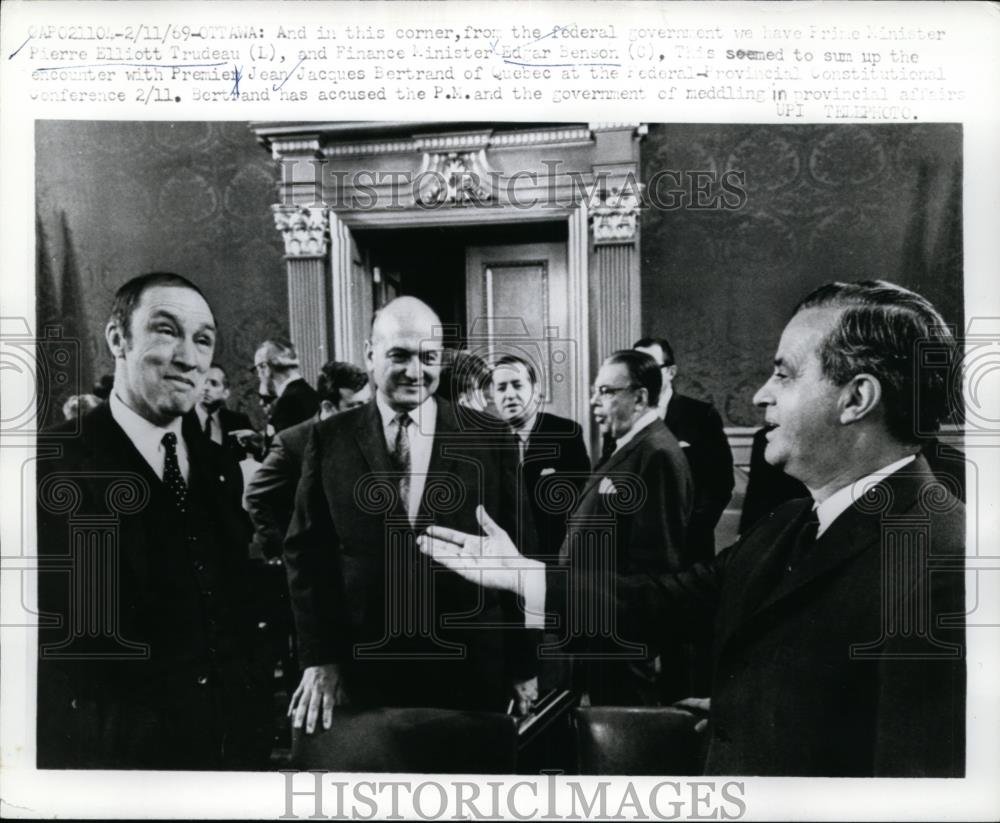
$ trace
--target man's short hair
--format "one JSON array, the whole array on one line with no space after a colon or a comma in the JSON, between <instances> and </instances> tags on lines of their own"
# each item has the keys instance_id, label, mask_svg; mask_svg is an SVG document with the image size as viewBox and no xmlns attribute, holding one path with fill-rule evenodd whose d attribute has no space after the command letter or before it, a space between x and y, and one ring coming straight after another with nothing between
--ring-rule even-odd
<instances>
[{"instance_id":1,"label":"man's short hair","mask_svg":"<svg viewBox=\"0 0 1000 823\"><path fill-rule=\"evenodd\" d=\"M671 345L665 338L651 337L643 337L634 343L632 348L635 349L640 347L647 348L654 346L659 346L663 354L663 359L662 366L672 366L676 363Z\"/></svg>"},{"instance_id":2,"label":"man's short hair","mask_svg":"<svg viewBox=\"0 0 1000 823\"><path fill-rule=\"evenodd\" d=\"M662 378L659 365L653 357L647 353L633 349L624 349L614 352L606 359L606 363L625 365L628 371L631 383L636 386L646 388L649 396L648 405L654 408L658 406L660 393L662 388Z\"/></svg>"},{"instance_id":3,"label":"man's short hair","mask_svg":"<svg viewBox=\"0 0 1000 823\"><path fill-rule=\"evenodd\" d=\"M256 351L264 351L265 361L274 372L286 372L298 369L300 365L297 353L293 343L285 338L277 337L265 340L258 346Z\"/></svg>"},{"instance_id":4,"label":"man's short hair","mask_svg":"<svg viewBox=\"0 0 1000 823\"><path fill-rule=\"evenodd\" d=\"M326 400L339 408L341 400L340 389L347 389L353 392L357 392L363 389L368 382L368 375L364 370L352 363L341 361L329 361L321 367L317 382L317 390L321 400Z\"/></svg>"},{"instance_id":5,"label":"man's short hair","mask_svg":"<svg viewBox=\"0 0 1000 823\"><path fill-rule=\"evenodd\" d=\"M952 333L940 314L928 300L917 293L884 280L833 282L815 289L796 306L794 314L807 308L843 308L836 324L819 346L818 353L824 376L837 386L842 386L858 374L870 374L880 381L887 429L894 438L905 443L919 443L922 436L935 432L952 409L950 389L960 385L958 349ZM933 349L933 364L921 353Z\"/></svg>"},{"instance_id":6,"label":"man's short hair","mask_svg":"<svg viewBox=\"0 0 1000 823\"><path fill-rule=\"evenodd\" d=\"M160 286L186 288L195 292L208 302L203 292L192 282L183 276L170 272L154 271L137 276L125 282L116 292L110 312L109 322L113 322L121 328L126 339L131 339L131 318L143 295L148 289Z\"/></svg>"},{"instance_id":7,"label":"man's short hair","mask_svg":"<svg viewBox=\"0 0 1000 823\"><path fill-rule=\"evenodd\" d=\"M213 362L210 367L210 369L216 369L220 371L222 375L222 383L225 388L229 388L229 382L228 375L225 368L223 367L221 363Z\"/></svg>"},{"instance_id":8,"label":"man's short hair","mask_svg":"<svg viewBox=\"0 0 1000 823\"><path fill-rule=\"evenodd\" d=\"M529 379L534 386L538 381L537 371L531 360L525 357L515 354L508 353L501 356L494 362L493 371L494 371L506 365L521 365L526 369Z\"/></svg>"}]
</instances>

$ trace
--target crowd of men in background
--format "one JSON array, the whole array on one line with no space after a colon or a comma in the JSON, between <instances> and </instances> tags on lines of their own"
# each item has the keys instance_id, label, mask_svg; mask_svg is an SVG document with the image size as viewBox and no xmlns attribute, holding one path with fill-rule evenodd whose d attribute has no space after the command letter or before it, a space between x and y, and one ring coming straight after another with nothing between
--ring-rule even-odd
<instances>
[{"instance_id":1,"label":"crowd of men in background","mask_svg":"<svg viewBox=\"0 0 1000 823\"><path fill-rule=\"evenodd\" d=\"M277 337L261 342L252 363L268 424L257 432L246 414L228 409L229 378L214 358L215 316L197 286L176 274L154 273L130 280L118 292L106 332L116 374L100 386L106 397L67 403L66 417L81 415L81 432L39 476L40 555L55 564L71 542L72 523L53 492L61 471L75 473L80 508L91 513L113 499L108 478L124 474L146 506L121 509L114 582L101 591L117 621L104 639L72 622L80 612L80 583L42 573L41 604L66 620L40 631L39 765L111 768L249 768L266 762L275 666L280 672L292 725L310 732L329 727L336 707L425 706L528 713L543 689L570 688L585 705L657 706L720 688L709 654L714 624L710 617L685 618L686 629L638 644L622 633L648 606L649 591L585 633L585 644L533 619L526 592L445 569L420 546L425 534L465 535L503 530L521 555L554 570L571 565L599 570L606 580L668 581L716 563L715 529L734 491L733 460L720 416L711 405L674 390L678 367L668 340L648 337L603 358L591 388L589 405L602 439L592 462L581 423L546 411L545 365L523 349L480 354L444 349L439 316L416 297L398 297L375 313L362 364L327 362L314 387L304 378L293 343ZM249 557L274 570L257 589L244 578ZM811 492L788 483L788 497Z\"/></svg>"}]
</instances>

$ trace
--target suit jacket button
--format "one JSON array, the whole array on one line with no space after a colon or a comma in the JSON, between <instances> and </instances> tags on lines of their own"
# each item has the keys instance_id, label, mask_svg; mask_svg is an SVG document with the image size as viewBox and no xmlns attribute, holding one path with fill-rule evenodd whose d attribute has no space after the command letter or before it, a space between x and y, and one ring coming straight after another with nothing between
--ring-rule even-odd
<instances>
[{"instance_id":1,"label":"suit jacket button","mask_svg":"<svg viewBox=\"0 0 1000 823\"><path fill-rule=\"evenodd\" d=\"M208 682L208 678L206 675L202 675L197 678L197 683L200 685L206 685Z\"/></svg>"}]
</instances>

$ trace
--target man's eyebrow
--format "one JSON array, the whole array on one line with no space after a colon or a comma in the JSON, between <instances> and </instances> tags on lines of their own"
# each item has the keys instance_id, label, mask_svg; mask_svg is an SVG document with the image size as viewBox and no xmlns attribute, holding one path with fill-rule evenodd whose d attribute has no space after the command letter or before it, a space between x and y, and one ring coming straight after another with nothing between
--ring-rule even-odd
<instances>
[{"instance_id":1,"label":"man's eyebrow","mask_svg":"<svg viewBox=\"0 0 1000 823\"><path fill-rule=\"evenodd\" d=\"M160 319L168 319L178 326L183 325L177 315L168 309L163 308L159 308L152 311L149 317L150 321L154 321ZM210 330L215 333L216 329L214 321L209 321L199 326L198 331Z\"/></svg>"}]
</instances>

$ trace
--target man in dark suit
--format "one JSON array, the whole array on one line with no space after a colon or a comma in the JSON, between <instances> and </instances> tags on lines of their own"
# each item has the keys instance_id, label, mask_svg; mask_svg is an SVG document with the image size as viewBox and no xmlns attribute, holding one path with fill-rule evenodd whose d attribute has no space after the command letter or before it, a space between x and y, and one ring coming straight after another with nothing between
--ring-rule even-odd
<instances>
[{"instance_id":1,"label":"man in dark suit","mask_svg":"<svg viewBox=\"0 0 1000 823\"><path fill-rule=\"evenodd\" d=\"M220 364L213 363L206 375L204 389L193 413L196 417L198 426L211 441L223 447L237 463L245 457L245 450L239 441L246 437L255 435L250 419L246 414L228 409L225 404L230 396L228 377Z\"/></svg>"},{"instance_id":2,"label":"man in dark suit","mask_svg":"<svg viewBox=\"0 0 1000 823\"><path fill-rule=\"evenodd\" d=\"M481 596L480 588L425 559L416 548L416 537L433 522L474 529L476 505L494 506L511 529L518 527L513 465L503 465L504 453L460 426L450 403L434 398L442 354L440 321L431 309L412 296L392 300L375 315L365 359L376 389L374 401L316 424L310 434L292 522L285 544L285 560L303 675L289 707L294 726L314 731L318 717L329 729L335 706L350 703L361 707L402 706L504 710L514 684L521 699L530 698L534 671L511 671L508 664L523 664L526 634L513 597Z\"/></svg>"},{"instance_id":3,"label":"man in dark suit","mask_svg":"<svg viewBox=\"0 0 1000 823\"><path fill-rule=\"evenodd\" d=\"M519 485L531 506L539 555L555 559L565 537L566 519L589 473L590 465L580 425L574 421L541 410L537 371L531 362L515 354L506 354L497 359L492 371L491 382L493 401L500 416L516 439L519 452Z\"/></svg>"},{"instance_id":4,"label":"man in dark suit","mask_svg":"<svg viewBox=\"0 0 1000 823\"><path fill-rule=\"evenodd\" d=\"M688 543L696 559L709 561L715 554L714 530L731 497L735 483L732 455L719 413L711 404L677 393L673 388L677 367L672 348L666 339L646 337L636 342L632 348L651 354L660 366L663 386L658 406L661 417L679 442L690 465L695 489L695 501L689 528Z\"/></svg>"},{"instance_id":5,"label":"man in dark suit","mask_svg":"<svg viewBox=\"0 0 1000 823\"><path fill-rule=\"evenodd\" d=\"M230 389L226 372L220 364L214 362L206 374L204 387L200 400L194 407L199 426L210 440L219 445L223 445L228 434L233 431L251 429L253 425L246 414L228 409L225 404L230 396Z\"/></svg>"},{"instance_id":6,"label":"man in dark suit","mask_svg":"<svg viewBox=\"0 0 1000 823\"><path fill-rule=\"evenodd\" d=\"M329 361L322 368L318 381L319 411L315 416L283 430L276 435L265 459L248 484L246 495L247 508L254 528L253 547L268 559L280 557L294 505L295 490L299 480L304 453L313 424L366 403L371 398L368 375L356 365L339 361Z\"/></svg>"},{"instance_id":7,"label":"man in dark suit","mask_svg":"<svg viewBox=\"0 0 1000 823\"><path fill-rule=\"evenodd\" d=\"M272 338L263 342L255 352L254 365L259 381L259 394L263 396L275 396L276 399L270 409L268 432L269 437L291 426L313 417L319 409L319 397L316 391L301 375L297 353L292 343L282 338Z\"/></svg>"},{"instance_id":8,"label":"man in dark suit","mask_svg":"<svg viewBox=\"0 0 1000 823\"><path fill-rule=\"evenodd\" d=\"M823 285L801 301L780 338L773 374L755 396L768 422L766 460L804 483L812 498L784 504L711 562L677 574L620 575L613 581L557 573L530 559L516 558L510 540L484 515L487 539L433 530L420 546L438 560L485 583L523 593L529 615L545 608L566 615L566 605L583 601L615 614L621 635L639 642L681 630L693 615L715 614L715 641L707 772L715 774L846 776L962 776L965 770L964 555L964 506L934 477L920 453L922 438L935 430L948 411L948 386L960 357L950 332L935 308L920 295L881 280Z\"/></svg>"},{"instance_id":9,"label":"man in dark suit","mask_svg":"<svg viewBox=\"0 0 1000 823\"><path fill-rule=\"evenodd\" d=\"M212 360L216 334L214 314L196 285L173 273L152 273L130 280L117 291L105 337L116 362L111 399L81 419L79 432L64 427L39 435L39 455L52 451L58 456L38 461L39 590L38 766L44 768L220 769L264 767L268 755L267 697L251 653L255 630L248 611L246 577L248 523L236 501L242 478L217 445L206 440L190 413Z\"/></svg>"},{"instance_id":10,"label":"man in dark suit","mask_svg":"<svg viewBox=\"0 0 1000 823\"><path fill-rule=\"evenodd\" d=\"M559 554L568 566L603 566L606 574L654 574L687 568L692 562L685 539L694 500L691 472L678 444L656 412L661 383L660 370L651 356L634 350L621 350L610 355L599 368L591 398L593 414L602 434L614 443L614 450L589 478L568 521L567 536ZM679 664L680 650L674 642L652 646L644 653L633 650L631 661L601 660L605 653L612 657L618 654L617 637L592 637L581 652L596 661L579 667L578 687L586 691L593 705L655 705L664 693L676 700L689 692L677 691L688 684L687 657ZM610 556L599 555L605 545L611 548Z\"/></svg>"}]
</instances>

